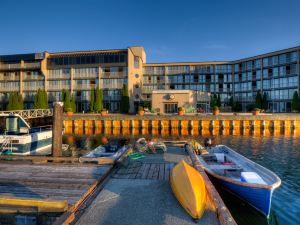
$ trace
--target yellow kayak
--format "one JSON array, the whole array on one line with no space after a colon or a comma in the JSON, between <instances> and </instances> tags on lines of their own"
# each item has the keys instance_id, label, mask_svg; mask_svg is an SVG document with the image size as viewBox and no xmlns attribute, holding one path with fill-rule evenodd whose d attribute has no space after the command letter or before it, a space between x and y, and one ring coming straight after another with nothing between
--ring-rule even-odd
<instances>
[{"instance_id":1,"label":"yellow kayak","mask_svg":"<svg viewBox=\"0 0 300 225\"><path fill-rule=\"evenodd\" d=\"M189 165L182 159L173 169L170 176L170 183L174 194L184 209L195 219L200 219L204 212L206 204L206 190L205 183L202 177L198 171Z\"/></svg>"}]
</instances>

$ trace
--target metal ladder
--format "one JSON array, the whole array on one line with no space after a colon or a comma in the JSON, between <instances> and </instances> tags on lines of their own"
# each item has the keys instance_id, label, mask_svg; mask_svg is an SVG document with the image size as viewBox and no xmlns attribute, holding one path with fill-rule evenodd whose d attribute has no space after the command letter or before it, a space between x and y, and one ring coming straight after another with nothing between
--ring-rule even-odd
<instances>
[{"instance_id":1,"label":"metal ladder","mask_svg":"<svg viewBox=\"0 0 300 225\"><path fill-rule=\"evenodd\" d=\"M0 147L0 155L2 155L5 150L10 150L12 153L12 146L11 137L10 137L6 135L4 135L3 138L4 139ZM8 149L4 149L5 147L9 147L7 146L11 147Z\"/></svg>"}]
</instances>

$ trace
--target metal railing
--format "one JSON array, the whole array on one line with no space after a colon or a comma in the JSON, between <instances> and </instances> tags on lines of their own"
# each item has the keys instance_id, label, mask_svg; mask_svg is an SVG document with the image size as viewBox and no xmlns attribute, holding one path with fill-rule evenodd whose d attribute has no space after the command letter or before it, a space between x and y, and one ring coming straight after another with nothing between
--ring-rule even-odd
<instances>
[{"instance_id":1,"label":"metal railing","mask_svg":"<svg viewBox=\"0 0 300 225\"><path fill-rule=\"evenodd\" d=\"M40 68L40 62L35 62L31 63L24 63L23 67L21 63L7 64L0 64L0 69L3 70L20 69L24 68L27 69L33 69Z\"/></svg>"},{"instance_id":2,"label":"metal railing","mask_svg":"<svg viewBox=\"0 0 300 225\"><path fill-rule=\"evenodd\" d=\"M33 109L31 110L22 110L4 111L0 111L0 113L5 114L15 114L19 115L25 119L35 118L39 118L53 116L53 109Z\"/></svg>"}]
</instances>

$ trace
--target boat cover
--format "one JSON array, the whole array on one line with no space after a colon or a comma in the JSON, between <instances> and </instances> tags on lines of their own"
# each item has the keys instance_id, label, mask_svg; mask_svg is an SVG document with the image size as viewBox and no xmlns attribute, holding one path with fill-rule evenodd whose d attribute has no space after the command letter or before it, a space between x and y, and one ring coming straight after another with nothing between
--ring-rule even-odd
<instances>
[{"instance_id":1,"label":"boat cover","mask_svg":"<svg viewBox=\"0 0 300 225\"><path fill-rule=\"evenodd\" d=\"M265 184L266 186L266 182L255 172L241 172L241 181L244 182L250 183L261 184Z\"/></svg>"}]
</instances>

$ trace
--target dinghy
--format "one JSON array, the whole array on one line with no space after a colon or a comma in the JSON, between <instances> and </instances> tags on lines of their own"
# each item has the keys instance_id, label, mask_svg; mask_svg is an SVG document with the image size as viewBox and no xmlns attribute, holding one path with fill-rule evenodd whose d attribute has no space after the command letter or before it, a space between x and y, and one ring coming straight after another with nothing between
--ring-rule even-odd
<instances>
[{"instance_id":1,"label":"dinghy","mask_svg":"<svg viewBox=\"0 0 300 225\"><path fill-rule=\"evenodd\" d=\"M92 161L91 159L104 158L112 160L110 161L112 162L120 158L128 149L128 144L127 146L124 142L123 144L122 141L115 140L103 145L101 145L96 148L88 153L79 158L80 163L81 162L85 162Z\"/></svg>"},{"instance_id":2,"label":"dinghy","mask_svg":"<svg viewBox=\"0 0 300 225\"><path fill-rule=\"evenodd\" d=\"M270 213L272 195L274 190L280 186L281 182L280 178L276 174L264 167L250 160L224 145L218 145L208 150L209 154L203 154L198 156L200 161L206 172L213 181L231 192L255 208L264 215L268 217Z\"/></svg>"},{"instance_id":3,"label":"dinghy","mask_svg":"<svg viewBox=\"0 0 300 225\"><path fill-rule=\"evenodd\" d=\"M150 143L144 138L140 138L136 141L135 146L135 147L138 151L143 152L151 151L151 148L154 148L155 151L160 151L165 152L167 151L167 147L166 146L163 142L157 141L150 141Z\"/></svg>"},{"instance_id":4,"label":"dinghy","mask_svg":"<svg viewBox=\"0 0 300 225\"><path fill-rule=\"evenodd\" d=\"M192 218L196 219L200 219L204 212L206 204L206 188L204 180L199 172L195 169L189 165L183 160L182 160L172 169L170 177L170 183L174 194L184 209L190 214Z\"/></svg>"}]
</instances>

